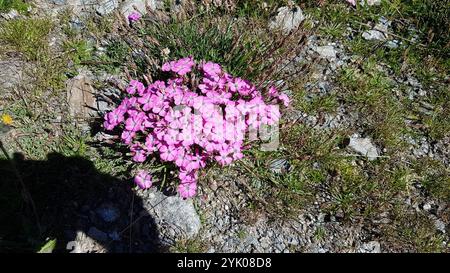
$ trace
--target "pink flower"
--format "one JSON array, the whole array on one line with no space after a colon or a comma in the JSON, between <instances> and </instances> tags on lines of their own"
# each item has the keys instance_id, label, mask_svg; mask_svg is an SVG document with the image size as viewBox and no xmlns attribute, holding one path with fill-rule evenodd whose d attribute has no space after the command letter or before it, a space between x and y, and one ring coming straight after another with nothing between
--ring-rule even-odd
<instances>
[{"instance_id":1,"label":"pink flower","mask_svg":"<svg viewBox=\"0 0 450 273\"><path fill-rule=\"evenodd\" d=\"M121 138L125 144L130 144L133 139L134 138L136 134L135 132L127 131L126 130L122 132L121 137Z\"/></svg>"},{"instance_id":2,"label":"pink flower","mask_svg":"<svg viewBox=\"0 0 450 273\"><path fill-rule=\"evenodd\" d=\"M158 149L156 147L157 143L158 143L153 134L148 134L145 141L145 149L149 154L152 153Z\"/></svg>"},{"instance_id":3,"label":"pink flower","mask_svg":"<svg viewBox=\"0 0 450 273\"><path fill-rule=\"evenodd\" d=\"M290 101L289 97L285 94L280 94L278 97L278 98L284 105L285 106L287 107L289 105Z\"/></svg>"},{"instance_id":4,"label":"pink flower","mask_svg":"<svg viewBox=\"0 0 450 273\"><path fill-rule=\"evenodd\" d=\"M240 78L235 78L232 82L228 83L229 90L232 92L239 92L239 94L244 95L249 95L251 90L251 86L249 85L247 81L243 80Z\"/></svg>"},{"instance_id":5,"label":"pink flower","mask_svg":"<svg viewBox=\"0 0 450 273\"><path fill-rule=\"evenodd\" d=\"M181 197L184 198L190 198L196 195L197 186L196 183L192 183L192 182L190 183L180 183L178 187L178 192L179 192Z\"/></svg>"},{"instance_id":6,"label":"pink flower","mask_svg":"<svg viewBox=\"0 0 450 273\"><path fill-rule=\"evenodd\" d=\"M134 11L128 16L128 20L131 22L135 22L138 21L141 17L140 13L139 13L135 11Z\"/></svg>"},{"instance_id":7,"label":"pink flower","mask_svg":"<svg viewBox=\"0 0 450 273\"><path fill-rule=\"evenodd\" d=\"M132 95L136 93L137 91L141 96L144 91L145 91L145 87L144 87L143 83L140 82L136 80L131 80L130 84L126 89L127 93Z\"/></svg>"},{"instance_id":8,"label":"pink flower","mask_svg":"<svg viewBox=\"0 0 450 273\"><path fill-rule=\"evenodd\" d=\"M240 142L235 142L231 148L231 151L233 160L239 160L243 158L244 156L242 152L243 148L242 146L242 142L238 141Z\"/></svg>"},{"instance_id":9,"label":"pink flower","mask_svg":"<svg viewBox=\"0 0 450 273\"><path fill-rule=\"evenodd\" d=\"M151 110L154 105L153 103L156 102L151 98L155 95L150 94L152 93L146 93L148 94L144 94L142 97L138 98L138 102L142 105L142 109L145 111L147 111Z\"/></svg>"},{"instance_id":10,"label":"pink flower","mask_svg":"<svg viewBox=\"0 0 450 273\"><path fill-rule=\"evenodd\" d=\"M226 151L222 151L218 154L220 155L215 156L216 161L221 165L223 166L228 165L233 161L233 159L230 154Z\"/></svg>"},{"instance_id":11,"label":"pink flower","mask_svg":"<svg viewBox=\"0 0 450 273\"><path fill-rule=\"evenodd\" d=\"M181 76L182 76L192 71L192 68L195 64L192 57L186 57L188 58L184 58L177 61L173 61L168 63L163 64L162 69L163 71L167 72L171 71L176 73Z\"/></svg>"},{"instance_id":12,"label":"pink flower","mask_svg":"<svg viewBox=\"0 0 450 273\"><path fill-rule=\"evenodd\" d=\"M354 6L356 6L356 0L346 0L347 2Z\"/></svg>"},{"instance_id":13,"label":"pink flower","mask_svg":"<svg viewBox=\"0 0 450 273\"><path fill-rule=\"evenodd\" d=\"M215 78L219 76L222 72L221 66L217 64L212 62L206 62L202 67L202 69L206 76L209 76Z\"/></svg>"},{"instance_id":14,"label":"pink flower","mask_svg":"<svg viewBox=\"0 0 450 273\"><path fill-rule=\"evenodd\" d=\"M162 145L159 150L161 159L165 161L174 161L177 156L178 153L176 148L174 146L170 146Z\"/></svg>"},{"instance_id":15,"label":"pink flower","mask_svg":"<svg viewBox=\"0 0 450 273\"><path fill-rule=\"evenodd\" d=\"M134 179L134 182L142 189L147 189L151 187L152 185L152 177L148 172L143 170L139 170L137 174Z\"/></svg>"},{"instance_id":16,"label":"pink flower","mask_svg":"<svg viewBox=\"0 0 450 273\"><path fill-rule=\"evenodd\" d=\"M109 130L113 130L119 123L123 122L124 118L125 111L119 108L118 108L113 111L109 113L106 114L105 119L104 125L105 129Z\"/></svg>"},{"instance_id":17,"label":"pink flower","mask_svg":"<svg viewBox=\"0 0 450 273\"><path fill-rule=\"evenodd\" d=\"M189 171L191 172L184 171L180 171L179 173L179 177L182 182L185 183L189 183L196 182L198 178L198 172L196 171Z\"/></svg>"},{"instance_id":18,"label":"pink flower","mask_svg":"<svg viewBox=\"0 0 450 273\"><path fill-rule=\"evenodd\" d=\"M271 97L278 97L279 94L277 89L276 88L272 86L272 87L269 88L268 95Z\"/></svg>"},{"instance_id":19,"label":"pink flower","mask_svg":"<svg viewBox=\"0 0 450 273\"><path fill-rule=\"evenodd\" d=\"M146 159L146 150L143 149L139 144L135 144L129 149L132 151L133 155L133 161L141 163L145 161Z\"/></svg>"},{"instance_id":20,"label":"pink flower","mask_svg":"<svg viewBox=\"0 0 450 273\"><path fill-rule=\"evenodd\" d=\"M142 130L143 128L142 129L143 118L136 116L134 117L129 117L125 122L125 129L129 131L136 132Z\"/></svg>"}]
</instances>

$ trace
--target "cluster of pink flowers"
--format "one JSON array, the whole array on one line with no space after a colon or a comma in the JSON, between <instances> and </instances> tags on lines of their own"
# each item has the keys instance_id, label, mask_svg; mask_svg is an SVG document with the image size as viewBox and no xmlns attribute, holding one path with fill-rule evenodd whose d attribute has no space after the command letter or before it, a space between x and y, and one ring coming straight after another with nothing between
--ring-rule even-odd
<instances>
[{"instance_id":1,"label":"cluster of pink flowers","mask_svg":"<svg viewBox=\"0 0 450 273\"><path fill-rule=\"evenodd\" d=\"M157 154L162 161L171 162L177 166L180 183L177 190L183 198L194 197L197 189L198 171L210 161L215 161L224 166L243 157L243 143L247 129L257 129L264 125L277 125L280 118L278 103L289 104L289 98L284 94L279 93L273 86L267 90L267 103L263 100L263 95L256 87L246 80L227 74L220 65L212 62L202 62L198 64L189 57L166 63L162 66L162 70L172 75L167 81L156 81L148 86L136 80L131 81L126 91L130 96L126 97L116 109L105 115L104 127L110 131L120 125L122 142L129 146L134 161L140 163L145 162L149 156ZM152 178L148 172L140 170L135 178L135 183L144 190L152 185ZM197 78L201 75L198 84L192 77Z\"/></svg>"}]
</instances>

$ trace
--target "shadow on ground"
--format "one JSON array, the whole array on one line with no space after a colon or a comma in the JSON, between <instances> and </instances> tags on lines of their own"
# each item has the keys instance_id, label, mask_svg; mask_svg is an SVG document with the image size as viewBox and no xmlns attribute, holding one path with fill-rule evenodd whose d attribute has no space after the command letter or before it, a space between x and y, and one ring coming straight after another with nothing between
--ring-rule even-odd
<instances>
[{"instance_id":1,"label":"shadow on ground","mask_svg":"<svg viewBox=\"0 0 450 273\"><path fill-rule=\"evenodd\" d=\"M47 238L57 238L54 252L72 252L75 245L82 249L84 243L101 252L158 252L163 251L159 246L157 229L153 219L142 207L142 201L133 191L129 181L123 181L106 174L101 173L96 169L91 161L81 157L66 157L60 154L53 153L44 161L25 160L21 154L15 154L13 158L15 169L9 160L0 160L0 252L34 252L38 251ZM40 225L39 229L34 214L21 193L20 179L25 184L34 201ZM70 243L76 240L76 244ZM80 240L80 236L85 238Z\"/></svg>"}]
</instances>

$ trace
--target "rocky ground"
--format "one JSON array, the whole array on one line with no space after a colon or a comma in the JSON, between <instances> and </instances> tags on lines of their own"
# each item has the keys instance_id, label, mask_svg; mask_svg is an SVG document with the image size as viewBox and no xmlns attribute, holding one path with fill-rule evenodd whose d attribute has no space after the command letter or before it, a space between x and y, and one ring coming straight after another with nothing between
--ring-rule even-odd
<instances>
[{"instance_id":1,"label":"rocky ground","mask_svg":"<svg viewBox=\"0 0 450 273\"><path fill-rule=\"evenodd\" d=\"M145 191L131 189L130 185L116 180L111 188L94 195L70 201L69 210L64 219L69 218L59 239L73 252L146 252L169 251L192 252L348 252L449 251L450 211L448 199L435 197L413 179L407 183L407 194L396 194L395 198L402 207L404 215L415 215L417 223L426 221L426 228L411 231L397 225L395 205L366 218L360 215L348 217L348 208L328 209L336 198L332 183L338 183L332 175L326 176L322 184L317 186L305 202L286 213L279 213L279 206L263 193L266 181L250 174L247 169L237 163L224 171L213 167L205 176L198 196L191 200L184 200L175 195L162 192L155 188ZM23 151L30 160L43 160L52 149L39 151L35 148L47 145L67 128L62 123L69 123L83 132L93 133L93 142L108 142L113 137L92 128L92 116L100 115L115 105L111 98L119 95L118 87L127 83L126 70L97 72L88 66L78 66L71 77L64 81L63 91L56 96L46 96L46 104L26 102L35 105L64 105L58 109L50 108L55 114L47 123L49 127L40 132L49 140L39 140L40 144L27 143L6 145L10 152ZM382 41L385 48L396 48L407 42L389 34L392 30L391 21L381 18L367 31L350 30L348 35L339 39L313 32L309 34L305 45L290 65L293 70L305 63L311 63L307 77L300 84L305 93L304 100L313 102L334 95L342 89L342 70L361 67L361 58L344 43L357 36L369 41ZM367 178L375 175L369 171L370 162L392 157L391 147L375 140L365 129L366 121L364 116L338 97L335 111L326 112L308 111L300 107L291 109L284 116L287 123L297 124L326 135L338 131L346 131L346 139L332 150L351 158L349 165L360 166ZM164 9L165 1L107 0L35 0L27 16L57 18L69 7L77 15L69 18L69 25L85 29L83 19L94 14L98 18L114 15L125 18L135 9L144 14L149 10ZM33 87L33 63L10 52L0 58L0 90L5 102L0 102L0 110L10 109L6 105ZM450 137L446 131L443 137L435 137L419 128L415 137L405 136L407 146L398 157L405 161L421 158L430 158L447 166L443 177L448 179ZM398 96L419 105L423 111L434 111L425 100L436 88L421 83L415 74L405 71L399 74L383 63L376 63L374 70L386 76ZM271 28L281 28L286 33L303 23L319 24L320 20L299 7L285 6L272 15L268 23ZM295 161L282 155L274 163L262 167L265 171L276 174L290 172ZM64 44L65 35L60 29L51 35L50 46L57 48ZM0 14L4 23L24 16L13 10ZM425 241L430 240L436 248L414 248L418 244L428 246L427 242L414 243L412 237L419 237ZM24 132L23 128L13 128L9 133L9 139L19 139ZM106 47L92 35L91 39L99 55ZM174 12L183 9L183 4L173 4L170 10ZM322 161L313 159L312 168L320 169ZM405 238L406 243L398 243L396 235ZM105 163L93 159L95 168ZM127 180L122 174L110 179ZM28 119L24 118L19 121L26 128ZM296 90L287 90L292 99ZM386 233L396 234L392 239ZM283 149L293 149L287 145Z\"/></svg>"}]
</instances>

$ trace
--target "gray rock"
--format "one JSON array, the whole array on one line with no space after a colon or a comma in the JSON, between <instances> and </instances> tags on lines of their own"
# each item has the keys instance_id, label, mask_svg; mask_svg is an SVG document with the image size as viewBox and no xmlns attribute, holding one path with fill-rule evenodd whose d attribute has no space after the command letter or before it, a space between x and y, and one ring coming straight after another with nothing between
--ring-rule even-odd
<instances>
[{"instance_id":1,"label":"gray rock","mask_svg":"<svg viewBox=\"0 0 450 273\"><path fill-rule=\"evenodd\" d=\"M97 100L97 110L101 113L105 113L110 111L113 110L111 106L110 107L109 103L103 100Z\"/></svg>"},{"instance_id":2,"label":"gray rock","mask_svg":"<svg viewBox=\"0 0 450 273\"><path fill-rule=\"evenodd\" d=\"M386 39L386 37L383 32L376 30L367 30L369 31L365 31L362 35L363 38L367 40L377 40L381 41Z\"/></svg>"},{"instance_id":3,"label":"gray rock","mask_svg":"<svg viewBox=\"0 0 450 273\"><path fill-rule=\"evenodd\" d=\"M381 246L379 242L377 241L369 241L371 242L364 243L358 250L358 252L363 253L381 253Z\"/></svg>"},{"instance_id":4,"label":"gray rock","mask_svg":"<svg viewBox=\"0 0 450 273\"><path fill-rule=\"evenodd\" d=\"M17 10L13 9L12 8L9 12L5 13L1 13L1 17L2 17L7 20L10 20L15 18L19 16L19 14Z\"/></svg>"},{"instance_id":5,"label":"gray rock","mask_svg":"<svg viewBox=\"0 0 450 273\"><path fill-rule=\"evenodd\" d=\"M264 249L264 250L268 249L271 245L272 243L269 237L263 237L259 240L260 244L260 247Z\"/></svg>"},{"instance_id":6,"label":"gray rock","mask_svg":"<svg viewBox=\"0 0 450 273\"><path fill-rule=\"evenodd\" d=\"M120 8L120 12L127 22L128 22L128 17L132 12L136 11L143 15L147 13L147 6L152 10L156 10L157 6L156 0L127 0L122 3Z\"/></svg>"},{"instance_id":7,"label":"gray rock","mask_svg":"<svg viewBox=\"0 0 450 273\"><path fill-rule=\"evenodd\" d=\"M269 29L279 29L286 33L296 29L300 26L301 22L305 19L303 12L299 6L296 6L292 8L286 7L280 7L277 14L274 19L269 22Z\"/></svg>"},{"instance_id":8,"label":"gray rock","mask_svg":"<svg viewBox=\"0 0 450 273\"><path fill-rule=\"evenodd\" d=\"M67 1L65 0L51 0L51 4L52 3L56 5L66 5L67 3Z\"/></svg>"},{"instance_id":9,"label":"gray rock","mask_svg":"<svg viewBox=\"0 0 450 273\"><path fill-rule=\"evenodd\" d=\"M103 16L108 14L115 10L117 7L118 9L119 4L118 0L99 0L98 4L95 5L95 9L98 14Z\"/></svg>"},{"instance_id":10,"label":"gray rock","mask_svg":"<svg viewBox=\"0 0 450 273\"><path fill-rule=\"evenodd\" d=\"M386 42L386 46L389 48L394 49L399 47L399 42L396 40L391 40L393 41L388 41Z\"/></svg>"},{"instance_id":11,"label":"gray rock","mask_svg":"<svg viewBox=\"0 0 450 273\"><path fill-rule=\"evenodd\" d=\"M155 189L150 189L147 193L144 204L145 209L155 218L155 222L159 225L158 229L162 233L172 233L176 237L191 238L198 234L201 227L200 219L195 209L191 199L184 200L178 196L173 196L167 197Z\"/></svg>"},{"instance_id":12,"label":"gray rock","mask_svg":"<svg viewBox=\"0 0 450 273\"><path fill-rule=\"evenodd\" d=\"M391 21L390 21L383 17L381 17L378 22L374 27L372 30L365 31L361 36L367 40L374 40L383 41L387 39L388 28L391 26Z\"/></svg>"},{"instance_id":13,"label":"gray rock","mask_svg":"<svg viewBox=\"0 0 450 273\"><path fill-rule=\"evenodd\" d=\"M95 90L92 85L90 77L84 71L77 76L71 79L66 82L66 90L67 100L69 108L69 114L74 118L84 119L89 118L95 114L93 110L96 106Z\"/></svg>"},{"instance_id":14,"label":"gray rock","mask_svg":"<svg viewBox=\"0 0 450 273\"><path fill-rule=\"evenodd\" d=\"M328 46L319 46L315 48L315 51L322 57L330 60L335 59L336 59L336 53L337 53L334 47L330 45L326 45Z\"/></svg>"},{"instance_id":15,"label":"gray rock","mask_svg":"<svg viewBox=\"0 0 450 273\"><path fill-rule=\"evenodd\" d=\"M367 156L369 160L373 160L377 158L379 156L377 148L372 143L370 139L366 138L360 138L357 134L350 136L350 140L349 147L356 151L358 153L362 155Z\"/></svg>"},{"instance_id":16,"label":"gray rock","mask_svg":"<svg viewBox=\"0 0 450 273\"><path fill-rule=\"evenodd\" d=\"M93 239L97 240L98 241L104 242L108 240L108 235L104 232L100 230L95 227L91 227L88 231L87 235Z\"/></svg>"},{"instance_id":17,"label":"gray rock","mask_svg":"<svg viewBox=\"0 0 450 273\"><path fill-rule=\"evenodd\" d=\"M437 230L441 231L442 233L446 233L446 225L442 220L438 219L437 218L434 222L434 224Z\"/></svg>"},{"instance_id":18,"label":"gray rock","mask_svg":"<svg viewBox=\"0 0 450 273\"><path fill-rule=\"evenodd\" d=\"M359 0L359 4L362 6L365 6L366 2L367 1L368 6L380 5L381 4L381 0L363 0Z\"/></svg>"},{"instance_id":19,"label":"gray rock","mask_svg":"<svg viewBox=\"0 0 450 273\"><path fill-rule=\"evenodd\" d=\"M290 168L290 164L289 163L286 159L282 158L278 159L276 159L270 162L269 166L269 170L277 174L282 174L288 172Z\"/></svg>"},{"instance_id":20,"label":"gray rock","mask_svg":"<svg viewBox=\"0 0 450 273\"><path fill-rule=\"evenodd\" d=\"M370 6L376 5L380 5L381 4L381 0L367 0L367 4Z\"/></svg>"},{"instance_id":21,"label":"gray rock","mask_svg":"<svg viewBox=\"0 0 450 273\"><path fill-rule=\"evenodd\" d=\"M24 63L18 60L13 59L6 61L0 61L0 90L10 90L16 87L24 82Z\"/></svg>"},{"instance_id":22,"label":"gray rock","mask_svg":"<svg viewBox=\"0 0 450 273\"><path fill-rule=\"evenodd\" d=\"M327 82L322 81L318 83L318 87L321 92L326 94L327 93L329 92L331 88L329 83Z\"/></svg>"},{"instance_id":23,"label":"gray rock","mask_svg":"<svg viewBox=\"0 0 450 273\"><path fill-rule=\"evenodd\" d=\"M428 202L424 204L423 208L426 212L427 211L431 210L432 206L433 205L429 202Z\"/></svg>"}]
</instances>

